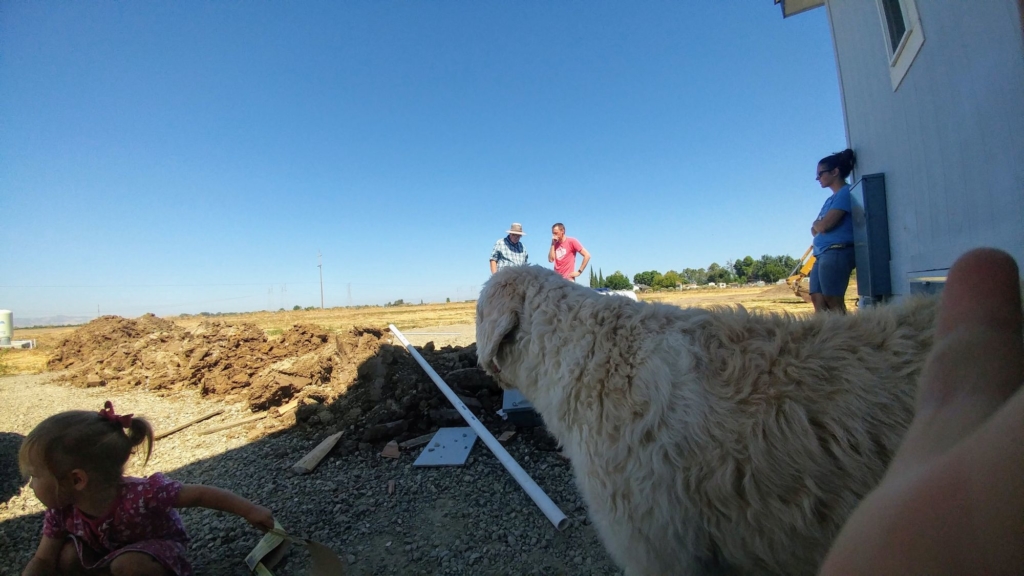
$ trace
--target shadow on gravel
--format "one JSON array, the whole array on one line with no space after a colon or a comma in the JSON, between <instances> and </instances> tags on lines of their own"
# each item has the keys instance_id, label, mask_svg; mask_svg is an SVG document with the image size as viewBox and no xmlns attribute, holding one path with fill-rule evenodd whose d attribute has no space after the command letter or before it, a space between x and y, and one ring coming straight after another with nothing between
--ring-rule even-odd
<instances>
[{"instance_id":1,"label":"shadow on gravel","mask_svg":"<svg viewBox=\"0 0 1024 576\"><path fill-rule=\"evenodd\" d=\"M0 432L0 502L5 502L15 495L19 493L21 488L25 483L22 478L18 466L18 452L24 436L8 432Z\"/></svg>"},{"instance_id":2,"label":"shadow on gravel","mask_svg":"<svg viewBox=\"0 0 1024 576\"><path fill-rule=\"evenodd\" d=\"M555 452L555 443L543 428L519 429L506 448L573 522L565 532L557 532L481 441L477 442L465 467L419 468L411 466L422 448L404 449L397 460L379 455L388 440L404 441L449 426L464 426L462 419L403 347L383 343L374 354L360 363L346 391L331 402L319 402L315 386L295 391L304 404L287 415L203 436L196 432L223 423L217 419L203 422L157 442L153 454L248 438L242 446L173 470L157 470L181 482L210 484L231 490L269 508L288 531L322 542L348 561L353 575L390 574L618 574L585 518L585 508L573 482L570 465ZM244 559L262 536L238 517L201 508L180 511L192 540L189 553L197 575L247 575ZM500 404L500 389L476 365L475 346L436 349L429 343L418 350L495 435L515 428L494 415ZM14 559L13 568L20 571L37 545L43 514L36 513L0 523L0 556ZM290 468L325 437L343 431L342 440L311 474L297 476ZM308 554L295 547L274 571L278 576L303 575L308 568ZM14 438L1 444L5 460L18 449ZM259 426L283 426L277 431L261 434ZM294 398L286 395L275 399L278 406Z\"/></svg>"}]
</instances>

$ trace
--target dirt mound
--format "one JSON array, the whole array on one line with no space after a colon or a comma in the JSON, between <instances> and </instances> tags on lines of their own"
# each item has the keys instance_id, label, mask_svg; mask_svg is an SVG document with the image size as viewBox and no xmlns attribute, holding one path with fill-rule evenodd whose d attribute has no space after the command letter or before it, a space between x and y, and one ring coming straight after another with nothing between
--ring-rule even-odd
<instances>
[{"instance_id":1,"label":"dirt mound","mask_svg":"<svg viewBox=\"0 0 1024 576\"><path fill-rule=\"evenodd\" d=\"M172 322L161 319L151 314L147 314L137 319L127 319L117 316L102 316L75 331L59 343L53 355L46 364L50 370L62 370L102 362L112 353L127 343L137 341L145 337L164 338L162 335L174 334L173 338L180 338L181 329Z\"/></svg>"},{"instance_id":2,"label":"dirt mound","mask_svg":"<svg viewBox=\"0 0 1024 576\"><path fill-rule=\"evenodd\" d=\"M757 298L766 299L779 299L790 298L788 299L798 298L791 287L785 284L780 285L774 285L757 294Z\"/></svg>"},{"instance_id":3,"label":"dirt mound","mask_svg":"<svg viewBox=\"0 0 1024 576\"><path fill-rule=\"evenodd\" d=\"M219 321L205 322L190 330L148 314L135 320L109 316L92 321L59 343L48 365L52 370L68 370L61 379L78 386L141 387L152 390L196 389L206 395L247 402L253 411L266 410L298 398L303 404L292 418L309 425L348 429L347 438L374 443L397 438L401 440L442 426L461 423L462 419L403 347L391 345L387 329L359 328L336 334L314 325L295 325L272 341L255 324L229 324ZM430 342L420 352L483 421L492 420L500 404L500 389L476 365L476 346L435 348Z\"/></svg>"}]
</instances>

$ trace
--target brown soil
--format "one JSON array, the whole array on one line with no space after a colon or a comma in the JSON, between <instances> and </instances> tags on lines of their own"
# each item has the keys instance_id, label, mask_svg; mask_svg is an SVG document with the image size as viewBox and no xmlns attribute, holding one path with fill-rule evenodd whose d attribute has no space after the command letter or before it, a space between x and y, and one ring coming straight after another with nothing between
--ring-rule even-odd
<instances>
[{"instance_id":1,"label":"brown soil","mask_svg":"<svg viewBox=\"0 0 1024 576\"><path fill-rule=\"evenodd\" d=\"M372 443L410 438L442 426L461 423L459 415L402 346L392 346L389 331L377 328L355 328L337 333L312 325L295 325L273 340L253 324L212 321L186 328L148 314L135 320L106 315L76 330L57 345L48 365L51 370L64 370L61 380L76 386L134 387L157 391L198 389L202 395L247 403L253 411L266 410L299 398L302 405L283 425L296 421L348 430L346 438ZM483 422L495 419L494 413L500 406L500 389L477 367L475 346L435 348L431 341L418 350Z\"/></svg>"},{"instance_id":2,"label":"brown soil","mask_svg":"<svg viewBox=\"0 0 1024 576\"><path fill-rule=\"evenodd\" d=\"M790 286L784 284L782 285L774 285L757 294L757 298L777 298L781 299L786 298L798 298Z\"/></svg>"}]
</instances>

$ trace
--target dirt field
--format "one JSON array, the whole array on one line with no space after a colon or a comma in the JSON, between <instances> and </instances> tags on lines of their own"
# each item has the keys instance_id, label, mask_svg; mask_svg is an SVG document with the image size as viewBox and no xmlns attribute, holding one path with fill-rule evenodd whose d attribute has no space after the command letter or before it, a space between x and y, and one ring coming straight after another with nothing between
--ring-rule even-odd
<instances>
[{"instance_id":1,"label":"dirt field","mask_svg":"<svg viewBox=\"0 0 1024 576\"><path fill-rule=\"evenodd\" d=\"M315 325L331 332L344 331L358 326L383 328L392 323L404 332L410 333L410 342L418 345L433 340L437 346L466 346L476 340L472 328L475 318L475 302L381 307L340 308L305 311L259 312L218 316L214 319L228 325L251 324L262 330L271 341L296 324ZM657 302L683 307L744 306L750 309L764 310L799 315L814 312L812 307L798 298L785 285L763 288L753 287L653 292L639 295L642 301ZM47 371L46 362L59 341L74 331L78 327L16 329L16 339L37 339L38 348L34 350L9 350L0 360L11 374L35 374ZM198 316L166 318L182 328L192 329L211 319ZM855 283L851 283L847 296L848 305L852 310L857 298ZM417 335L422 332L441 333L445 334Z\"/></svg>"}]
</instances>

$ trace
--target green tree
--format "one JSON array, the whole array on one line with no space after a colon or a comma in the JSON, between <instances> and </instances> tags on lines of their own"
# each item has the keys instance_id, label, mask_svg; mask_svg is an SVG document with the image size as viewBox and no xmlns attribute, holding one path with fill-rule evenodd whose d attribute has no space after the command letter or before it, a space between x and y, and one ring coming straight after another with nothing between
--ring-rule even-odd
<instances>
[{"instance_id":1,"label":"green tree","mask_svg":"<svg viewBox=\"0 0 1024 576\"><path fill-rule=\"evenodd\" d=\"M446 303L450 303L451 301L449 296L447 299L446 297Z\"/></svg>"},{"instance_id":2,"label":"green tree","mask_svg":"<svg viewBox=\"0 0 1024 576\"><path fill-rule=\"evenodd\" d=\"M589 286L592 288L598 288L596 275L595 274L593 269L591 266L590 273L589 282Z\"/></svg>"},{"instance_id":3,"label":"green tree","mask_svg":"<svg viewBox=\"0 0 1024 576\"><path fill-rule=\"evenodd\" d=\"M620 271L617 271L605 278L605 283L604 287L614 290L627 290L632 289L632 285L624 274Z\"/></svg>"},{"instance_id":4,"label":"green tree","mask_svg":"<svg viewBox=\"0 0 1024 576\"><path fill-rule=\"evenodd\" d=\"M787 256L773 256L765 254L755 263L755 272L757 279L769 283L774 283L787 276L792 267L786 267L792 259Z\"/></svg>"},{"instance_id":5,"label":"green tree","mask_svg":"<svg viewBox=\"0 0 1024 576\"><path fill-rule=\"evenodd\" d=\"M301 309L303 308L299 305L295 305L292 310L295 311L303 310Z\"/></svg>"},{"instance_id":6,"label":"green tree","mask_svg":"<svg viewBox=\"0 0 1024 576\"><path fill-rule=\"evenodd\" d=\"M654 287L656 278L662 275L657 270L650 270L652 271L641 272L634 275L633 280L634 284L642 285L650 287Z\"/></svg>"},{"instance_id":7,"label":"green tree","mask_svg":"<svg viewBox=\"0 0 1024 576\"><path fill-rule=\"evenodd\" d=\"M654 280L655 287L662 289L676 289L683 281L682 277L675 270L669 270L663 275L657 275Z\"/></svg>"},{"instance_id":8,"label":"green tree","mask_svg":"<svg viewBox=\"0 0 1024 576\"><path fill-rule=\"evenodd\" d=\"M716 263L712 263L707 270L707 282L724 283L729 283L734 280L731 266L723 267Z\"/></svg>"},{"instance_id":9,"label":"green tree","mask_svg":"<svg viewBox=\"0 0 1024 576\"><path fill-rule=\"evenodd\" d=\"M748 255L742 259L737 259L733 264L733 268L736 275L738 277L743 281L749 281L753 279L753 275L755 263L751 256Z\"/></svg>"},{"instance_id":10,"label":"green tree","mask_svg":"<svg viewBox=\"0 0 1024 576\"><path fill-rule=\"evenodd\" d=\"M703 285L707 284L708 280L708 272L703 268L694 269L692 268L685 268L680 275L689 283Z\"/></svg>"},{"instance_id":11,"label":"green tree","mask_svg":"<svg viewBox=\"0 0 1024 576\"><path fill-rule=\"evenodd\" d=\"M603 273L601 269L599 269L598 276L598 286L596 287L605 287L605 281L603 275Z\"/></svg>"}]
</instances>

